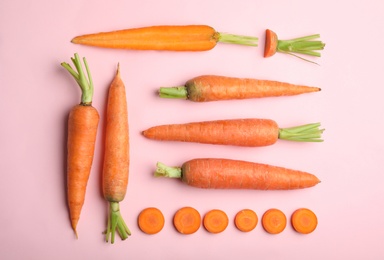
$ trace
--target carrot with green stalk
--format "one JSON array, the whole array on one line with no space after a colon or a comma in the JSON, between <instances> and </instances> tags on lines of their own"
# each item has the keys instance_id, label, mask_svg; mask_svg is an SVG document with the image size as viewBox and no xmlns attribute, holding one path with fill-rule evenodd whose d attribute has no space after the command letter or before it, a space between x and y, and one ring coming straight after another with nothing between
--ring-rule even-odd
<instances>
[{"instance_id":1,"label":"carrot with green stalk","mask_svg":"<svg viewBox=\"0 0 384 260\"><path fill-rule=\"evenodd\" d=\"M299 54L311 56L320 57L321 55L319 51L324 49L325 45L322 41L314 40L320 38L320 34L316 34L287 40L279 40L277 34L271 30L267 29L266 32L265 40L264 57L271 57L277 52L288 54L292 55L307 61L312 62L298 55L301 55Z\"/></svg>"},{"instance_id":2,"label":"carrot with green stalk","mask_svg":"<svg viewBox=\"0 0 384 260\"><path fill-rule=\"evenodd\" d=\"M267 146L276 143L278 139L301 142L322 142L321 136L324 130L320 128L320 123L314 123L286 128L280 128L275 121L268 119L259 119L249 118L247 119L235 119L195 122L180 124L170 124L154 126L143 131L142 134L147 138L155 140L168 141L194 142L208 144L229 145L255 147L260 146Z\"/></svg>"},{"instance_id":3,"label":"carrot with green stalk","mask_svg":"<svg viewBox=\"0 0 384 260\"><path fill-rule=\"evenodd\" d=\"M283 82L268 80L264 80L249 78L241 78L212 75L202 75L188 80L183 86L171 87L160 87L159 92L159 96L163 98L184 99L196 102L203 102L225 100L259 98L266 97L289 96L321 91L321 88L302 85L292 84Z\"/></svg>"},{"instance_id":4,"label":"carrot with green stalk","mask_svg":"<svg viewBox=\"0 0 384 260\"><path fill-rule=\"evenodd\" d=\"M249 36L237 35L220 32L209 26L205 25L162 25L160 26L152 26L111 31L94 33L76 36L71 41L72 43L98 47L120 49L143 50L181 51L205 51L213 49L219 42L223 43L236 44L251 46L258 46L258 38Z\"/></svg>"}]
</instances>

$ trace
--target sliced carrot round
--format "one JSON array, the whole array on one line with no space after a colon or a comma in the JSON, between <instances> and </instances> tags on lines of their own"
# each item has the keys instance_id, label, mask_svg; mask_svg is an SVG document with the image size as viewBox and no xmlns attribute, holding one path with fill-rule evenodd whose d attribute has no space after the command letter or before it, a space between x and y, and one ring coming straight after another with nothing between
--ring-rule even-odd
<instances>
[{"instance_id":1,"label":"sliced carrot round","mask_svg":"<svg viewBox=\"0 0 384 260\"><path fill-rule=\"evenodd\" d=\"M165 221L164 217L162 213L159 209L152 207L145 209L141 211L138 217L138 223L139 227L144 233L149 234L155 234L159 232L163 229Z\"/></svg>"},{"instance_id":2,"label":"sliced carrot round","mask_svg":"<svg viewBox=\"0 0 384 260\"><path fill-rule=\"evenodd\" d=\"M304 234L308 234L312 232L316 229L318 222L316 214L312 211L306 208L302 208L298 209L292 214L291 221L293 228L298 232Z\"/></svg>"},{"instance_id":3,"label":"sliced carrot round","mask_svg":"<svg viewBox=\"0 0 384 260\"><path fill-rule=\"evenodd\" d=\"M207 231L211 233L219 233L224 231L227 227L229 222L227 214L224 211L216 209L214 209L205 214L203 221L203 224Z\"/></svg>"},{"instance_id":4,"label":"sliced carrot round","mask_svg":"<svg viewBox=\"0 0 384 260\"><path fill-rule=\"evenodd\" d=\"M177 231L183 234L190 234L194 233L200 228L201 224L201 217L199 212L195 209L191 207L184 207L180 209L175 213L173 220L174 225Z\"/></svg>"},{"instance_id":5,"label":"sliced carrot round","mask_svg":"<svg viewBox=\"0 0 384 260\"><path fill-rule=\"evenodd\" d=\"M276 53L278 45L278 38L276 34L276 33L271 30L267 29L266 31L265 42L264 55L265 59L266 57L270 57L274 55Z\"/></svg>"},{"instance_id":6,"label":"sliced carrot round","mask_svg":"<svg viewBox=\"0 0 384 260\"><path fill-rule=\"evenodd\" d=\"M235 224L237 228L241 231L246 232L252 231L257 225L258 221L258 217L256 213L253 210L249 209L243 209L236 214L235 219Z\"/></svg>"},{"instance_id":7,"label":"sliced carrot round","mask_svg":"<svg viewBox=\"0 0 384 260\"><path fill-rule=\"evenodd\" d=\"M272 234L276 234L280 233L285 229L287 222L287 220L285 215L282 211L273 208L268 210L263 214L262 221L263 228L269 233Z\"/></svg>"}]
</instances>

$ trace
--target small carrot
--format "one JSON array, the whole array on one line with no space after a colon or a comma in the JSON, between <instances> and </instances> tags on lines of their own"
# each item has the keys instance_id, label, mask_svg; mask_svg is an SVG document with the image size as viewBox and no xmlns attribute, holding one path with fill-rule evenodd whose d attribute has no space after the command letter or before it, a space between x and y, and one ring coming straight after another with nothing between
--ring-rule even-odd
<instances>
[{"instance_id":1,"label":"small carrot","mask_svg":"<svg viewBox=\"0 0 384 260\"><path fill-rule=\"evenodd\" d=\"M175 214L173 219L173 223L177 231L181 233L182 234L192 234L194 233L200 228L201 224L201 218L200 214L195 208L189 207L183 207L178 210Z\"/></svg>"},{"instance_id":2,"label":"small carrot","mask_svg":"<svg viewBox=\"0 0 384 260\"><path fill-rule=\"evenodd\" d=\"M205 51L213 49L216 45L219 42L252 46L257 46L258 42L258 38L254 37L230 34L218 32L212 27L205 25L164 25L160 26L153 26L137 28L132 28L121 30L106 32L102 32L83 35L78 36L72 39L72 43L108 48L142 50L156 50L179 51Z\"/></svg>"},{"instance_id":3,"label":"small carrot","mask_svg":"<svg viewBox=\"0 0 384 260\"><path fill-rule=\"evenodd\" d=\"M92 105L92 101L94 88L90 71L86 59L83 58L88 77L88 80L82 69L81 60L76 52L73 59L71 58L76 68L77 72L67 63L63 62L61 64L75 79L82 90L81 103L73 107L69 113L68 126L67 153L67 192L71 224L77 238L77 226L85 199L86 189L93 161L96 137L99 120L99 113Z\"/></svg>"},{"instance_id":4,"label":"small carrot","mask_svg":"<svg viewBox=\"0 0 384 260\"><path fill-rule=\"evenodd\" d=\"M263 214L262 219L262 223L263 227L268 233L273 234L278 234L282 232L285 228L287 223L287 220L285 215L282 211L278 209L273 208L268 210Z\"/></svg>"},{"instance_id":5,"label":"small carrot","mask_svg":"<svg viewBox=\"0 0 384 260\"><path fill-rule=\"evenodd\" d=\"M245 232L249 232L251 231L257 226L258 222L258 217L256 213L253 210L249 209L243 209L236 214L235 219L235 226L241 231Z\"/></svg>"},{"instance_id":6,"label":"small carrot","mask_svg":"<svg viewBox=\"0 0 384 260\"><path fill-rule=\"evenodd\" d=\"M286 96L297 95L307 93L320 91L321 89L317 87L298 85L282 82L267 80L263 80L247 78L239 78L211 75L203 75L194 78L187 81L184 86L170 87L161 87L159 90L159 97L166 98L185 99L196 102L203 102L223 100L258 98L267 97Z\"/></svg>"},{"instance_id":7,"label":"small carrot","mask_svg":"<svg viewBox=\"0 0 384 260\"><path fill-rule=\"evenodd\" d=\"M314 175L309 173L270 165L244 161L239 160L211 158L198 158L183 163L181 167L171 167L159 162L157 163L157 167L154 173L155 177L165 177L181 179L182 182L193 187L217 189L245 189L268 190L287 190L307 188L314 186L320 182L318 178Z\"/></svg>"},{"instance_id":8,"label":"small carrot","mask_svg":"<svg viewBox=\"0 0 384 260\"><path fill-rule=\"evenodd\" d=\"M205 228L208 232L216 234L219 233L223 232L227 227L229 222L227 214L223 211L218 209L213 209L208 212L205 215L203 219L203 224Z\"/></svg>"},{"instance_id":9,"label":"small carrot","mask_svg":"<svg viewBox=\"0 0 384 260\"><path fill-rule=\"evenodd\" d=\"M267 29L266 31L265 40L264 57L271 57L277 52L293 55L294 56L307 61L312 62L296 54L310 55L309 56L321 57L321 53L317 51L325 49L324 48L326 44L318 40L314 40L321 36L318 34L311 35L292 39L288 40L279 40L277 34L271 30Z\"/></svg>"},{"instance_id":10,"label":"small carrot","mask_svg":"<svg viewBox=\"0 0 384 260\"><path fill-rule=\"evenodd\" d=\"M318 222L316 214L312 211L306 208L299 208L301 209L297 209L292 215L291 218L291 222L294 229L298 232L304 234L308 234L312 232L316 229Z\"/></svg>"},{"instance_id":11,"label":"small carrot","mask_svg":"<svg viewBox=\"0 0 384 260\"><path fill-rule=\"evenodd\" d=\"M107 243L111 235L111 243L114 243L115 234L116 228L123 241L131 234L120 213L119 204L125 197L128 183L129 171L129 140L128 117L125 86L120 76L120 71L118 66L116 75L110 85L108 94L106 118L105 137L104 166L103 164L103 181L102 179L104 197L109 203L109 212L107 229L105 233Z\"/></svg>"},{"instance_id":12,"label":"small carrot","mask_svg":"<svg viewBox=\"0 0 384 260\"><path fill-rule=\"evenodd\" d=\"M182 124L170 124L155 126L143 131L142 134L147 138L155 140L168 141L195 142L199 143L225 145L247 146L252 147L273 145L278 139L302 142L322 142L321 135L325 129L319 129L321 123L316 123L287 128L280 128L275 121L268 119L234 119L230 120L222 120L199 122L194 122Z\"/></svg>"},{"instance_id":13,"label":"small carrot","mask_svg":"<svg viewBox=\"0 0 384 260\"><path fill-rule=\"evenodd\" d=\"M156 234L160 232L163 228L165 223L165 221L164 217L162 213L158 208L150 207L141 211L138 217L138 223L139 227L144 233L149 234Z\"/></svg>"}]
</instances>

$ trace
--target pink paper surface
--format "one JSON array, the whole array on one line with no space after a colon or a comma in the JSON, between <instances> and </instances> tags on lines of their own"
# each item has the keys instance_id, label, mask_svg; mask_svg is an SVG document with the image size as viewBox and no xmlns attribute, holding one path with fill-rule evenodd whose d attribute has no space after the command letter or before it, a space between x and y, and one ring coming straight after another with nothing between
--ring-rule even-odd
<instances>
[{"instance_id":1,"label":"pink paper surface","mask_svg":"<svg viewBox=\"0 0 384 260\"><path fill-rule=\"evenodd\" d=\"M1 214L0 259L320 259L384 259L383 157L384 140L381 136L384 87L382 81L384 56L380 46L384 41L382 12L384 5L382 1L330 1L314 2L301 0L283 1L171 1L83 1L17 1L3 0L0 4L0 184ZM321 183L310 189L290 191L206 190L189 187L177 180L153 178L156 161L179 166L185 161L199 157L209 157L247 160L311 172L321 179ZM92 171L78 228L78 241L71 229L66 201L66 124L69 110L80 101L80 90L69 74L59 64L64 61L68 63L75 52L88 60L95 86L94 105L100 112L101 118ZM269 147L253 148L153 141L143 138L141 131L159 124L248 117L274 119L281 128L320 121L325 130L323 143L294 143L281 140ZM106 227L107 205L101 192L102 139L107 89L119 62L126 88L129 113L131 159L129 185L126 198L121 204L121 212L133 234L124 242L118 236L114 245L106 244L102 233ZM255 48L220 43L212 51L191 53L102 49L72 44L70 40L75 36L82 34L153 25L207 24L222 32L259 36L259 46ZM181 85L189 79L202 74L212 74L275 80L321 87L322 92L290 97L204 103L162 99L155 94L159 87ZM269 207L283 210L289 220L294 210L305 206L318 214L318 228L310 235L301 235L295 232L289 223L282 233L273 236L264 231L260 222L252 232L242 233L236 229L233 220L236 213L245 208L253 209L260 218ZM263 58L264 34L266 28L274 30L282 40L317 33L327 45L320 58L313 58L319 65L308 63L289 55L277 54L270 58ZM211 209L217 208L227 212L230 222L227 229L219 234L210 234L202 227L194 235L180 235L171 224L174 213L183 206L194 206L202 216ZM145 235L137 226L137 215L146 207L157 207L163 212L166 222L162 231L155 235Z\"/></svg>"}]
</instances>

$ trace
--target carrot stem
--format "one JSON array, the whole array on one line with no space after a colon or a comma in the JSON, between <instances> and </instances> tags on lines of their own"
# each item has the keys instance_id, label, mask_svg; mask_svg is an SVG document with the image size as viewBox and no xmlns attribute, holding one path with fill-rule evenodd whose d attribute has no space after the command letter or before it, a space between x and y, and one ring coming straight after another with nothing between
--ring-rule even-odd
<instances>
[{"instance_id":1,"label":"carrot stem","mask_svg":"<svg viewBox=\"0 0 384 260\"><path fill-rule=\"evenodd\" d=\"M187 89L185 86L178 86L176 87L160 87L159 92L159 96L162 98L183 99L187 99L188 98L188 94Z\"/></svg>"},{"instance_id":2,"label":"carrot stem","mask_svg":"<svg viewBox=\"0 0 384 260\"><path fill-rule=\"evenodd\" d=\"M182 171L181 167L173 167L165 165L164 163L158 162L156 166L157 166L155 173L155 177L162 177L177 178L181 178L182 176Z\"/></svg>"},{"instance_id":3,"label":"carrot stem","mask_svg":"<svg viewBox=\"0 0 384 260\"><path fill-rule=\"evenodd\" d=\"M85 76L84 71L81 64L81 61L78 54L76 52L73 59L72 57L71 59L74 64L77 71L77 72L72 68L70 64L63 62L61 64L74 78L80 87L82 92L81 100L81 104L84 105L91 105L94 91L94 88L92 79L90 71L85 56L83 59L87 74L87 77Z\"/></svg>"},{"instance_id":4,"label":"carrot stem","mask_svg":"<svg viewBox=\"0 0 384 260\"><path fill-rule=\"evenodd\" d=\"M219 37L218 41L220 42L232 44L236 44L250 46L258 46L258 38L256 37L239 35L223 33L219 33Z\"/></svg>"},{"instance_id":5,"label":"carrot stem","mask_svg":"<svg viewBox=\"0 0 384 260\"><path fill-rule=\"evenodd\" d=\"M319 57L321 56L320 52L317 51L322 50L323 50L326 44L320 41L313 41L313 39L317 39L321 36L318 34L313 34L315 35L311 35L303 37L296 38L288 40L278 40L278 41L277 51L279 52L291 54L296 53L302 54Z\"/></svg>"},{"instance_id":6,"label":"carrot stem","mask_svg":"<svg viewBox=\"0 0 384 260\"><path fill-rule=\"evenodd\" d=\"M313 124L308 124L294 127L286 128L280 128L279 131L279 139L286 140L302 142L322 142L321 136L325 129L320 129L320 123L311 123Z\"/></svg>"},{"instance_id":7,"label":"carrot stem","mask_svg":"<svg viewBox=\"0 0 384 260\"><path fill-rule=\"evenodd\" d=\"M109 207L110 212L108 218L108 220L107 229L105 233L106 235L106 242L108 242L110 237L112 245L114 243L115 235L115 231L117 230L122 240L125 240L131 233L124 220L121 215L119 208L119 203L117 202L110 202L110 209Z\"/></svg>"}]
</instances>

